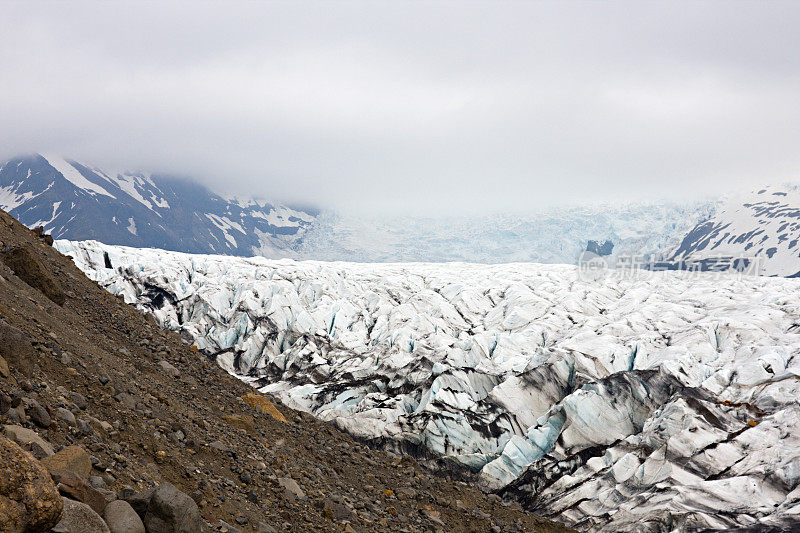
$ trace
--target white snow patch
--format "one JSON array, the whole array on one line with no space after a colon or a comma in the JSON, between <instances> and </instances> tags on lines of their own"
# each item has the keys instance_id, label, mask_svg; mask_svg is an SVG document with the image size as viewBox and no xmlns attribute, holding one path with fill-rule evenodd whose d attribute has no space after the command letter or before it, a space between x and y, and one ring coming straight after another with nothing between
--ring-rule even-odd
<instances>
[{"instance_id":1,"label":"white snow patch","mask_svg":"<svg viewBox=\"0 0 800 533\"><path fill-rule=\"evenodd\" d=\"M69 162L58 156L49 154L43 156L51 166L64 176L63 177L75 185L75 186L92 194L99 194L115 198L117 198L100 186L88 180L75 168Z\"/></svg>"},{"instance_id":2,"label":"white snow patch","mask_svg":"<svg viewBox=\"0 0 800 533\"><path fill-rule=\"evenodd\" d=\"M19 186L16 187L10 186L0 188L0 207L8 212L23 204L29 200L37 196L37 195L30 191L19 194L15 193Z\"/></svg>"}]
</instances>

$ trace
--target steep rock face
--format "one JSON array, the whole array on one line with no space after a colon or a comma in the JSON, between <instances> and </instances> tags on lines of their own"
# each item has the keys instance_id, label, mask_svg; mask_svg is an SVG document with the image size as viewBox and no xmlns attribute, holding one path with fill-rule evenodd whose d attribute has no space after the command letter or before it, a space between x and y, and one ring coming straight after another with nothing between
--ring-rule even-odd
<instances>
[{"instance_id":1,"label":"steep rock face","mask_svg":"<svg viewBox=\"0 0 800 533\"><path fill-rule=\"evenodd\" d=\"M107 243L178 250L197 253L280 256L301 236L316 214L312 211L303 211L255 200L225 199L188 180L139 172L124 172L99 169L57 156L39 154L0 162L0 207L30 227L43 226L45 231L55 238L84 239L97 239Z\"/></svg>"},{"instance_id":2,"label":"steep rock face","mask_svg":"<svg viewBox=\"0 0 800 533\"><path fill-rule=\"evenodd\" d=\"M109 290L150 311L165 326L179 331L230 371L283 399L287 404L333 422L357 436L443 464L453 462L471 470L483 487L512 495L540 513L558 516L581 529L645 531L718 529L795 523L800 509L799 309L800 280L674 272L651 273L639 279L582 280L574 267L538 265L395 264L385 265L280 261L192 255L59 241L55 245Z\"/></svg>"}]
</instances>

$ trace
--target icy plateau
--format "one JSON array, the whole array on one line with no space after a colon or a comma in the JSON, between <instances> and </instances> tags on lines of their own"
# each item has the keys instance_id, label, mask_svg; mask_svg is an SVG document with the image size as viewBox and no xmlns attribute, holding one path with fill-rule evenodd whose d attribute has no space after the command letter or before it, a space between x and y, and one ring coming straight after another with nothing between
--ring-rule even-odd
<instances>
[{"instance_id":1,"label":"icy plateau","mask_svg":"<svg viewBox=\"0 0 800 533\"><path fill-rule=\"evenodd\" d=\"M468 470L479 485L583 531L694 531L712 529L787 530L800 522L800 280L713 273L649 272L633 277L607 275L586 280L575 266L528 264L487 265L455 263L357 264L212 256L110 246L94 242L57 241L56 247L110 291L151 312L163 326L177 330L233 373L280 398L288 405L334 423L357 436L396 451L413 454L435 467Z\"/></svg>"}]
</instances>

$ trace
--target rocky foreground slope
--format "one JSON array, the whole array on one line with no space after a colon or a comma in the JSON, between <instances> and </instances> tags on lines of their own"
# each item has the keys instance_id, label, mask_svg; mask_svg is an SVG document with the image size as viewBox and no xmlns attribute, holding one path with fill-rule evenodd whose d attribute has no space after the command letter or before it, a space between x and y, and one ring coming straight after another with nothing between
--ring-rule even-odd
<instances>
[{"instance_id":1,"label":"rocky foreground slope","mask_svg":"<svg viewBox=\"0 0 800 533\"><path fill-rule=\"evenodd\" d=\"M567 265L373 264L302 262L192 255L85 243L56 242L90 275L111 291L149 311L166 327L180 331L227 369L279 396L286 404L307 411L373 443L419 457L438 467L462 466L475 474L475 483L523 502L526 507L584 530L601 531L797 530L800 516L800 280L706 273L646 272L590 277Z\"/></svg>"},{"instance_id":2,"label":"rocky foreground slope","mask_svg":"<svg viewBox=\"0 0 800 533\"><path fill-rule=\"evenodd\" d=\"M278 407L246 384L232 377L171 333L86 278L74 264L4 212L0 212L0 523L0 531L118 532L223 531L525 531L552 532L568 530L465 485L432 475L407 456L395 456L363 446L332 426L305 414Z\"/></svg>"}]
</instances>

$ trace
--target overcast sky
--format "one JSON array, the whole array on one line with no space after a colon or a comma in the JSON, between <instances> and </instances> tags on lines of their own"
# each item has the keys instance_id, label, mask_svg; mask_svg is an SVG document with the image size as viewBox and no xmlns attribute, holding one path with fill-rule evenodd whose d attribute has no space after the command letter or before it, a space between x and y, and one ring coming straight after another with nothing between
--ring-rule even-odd
<instances>
[{"instance_id":1,"label":"overcast sky","mask_svg":"<svg viewBox=\"0 0 800 533\"><path fill-rule=\"evenodd\" d=\"M94 164L189 174L221 193L249 194L347 210L463 214L478 210L523 209L555 203L664 196L674 198L800 178L800 2L387 2L59 2L0 2L0 156L48 150Z\"/></svg>"}]
</instances>

